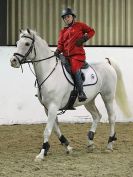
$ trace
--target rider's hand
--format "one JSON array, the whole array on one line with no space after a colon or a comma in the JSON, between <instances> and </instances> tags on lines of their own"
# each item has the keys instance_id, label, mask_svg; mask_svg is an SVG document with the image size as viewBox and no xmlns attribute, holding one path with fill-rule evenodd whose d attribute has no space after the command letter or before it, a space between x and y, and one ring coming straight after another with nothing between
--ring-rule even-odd
<instances>
[{"instance_id":1,"label":"rider's hand","mask_svg":"<svg viewBox=\"0 0 133 177\"><path fill-rule=\"evenodd\" d=\"M88 36L85 35L81 38L76 40L76 44L78 47L82 46L84 42L85 42L89 39Z\"/></svg>"},{"instance_id":2,"label":"rider's hand","mask_svg":"<svg viewBox=\"0 0 133 177\"><path fill-rule=\"evenodd\" d=\"M54 53L55 56L58 57L59 57L59 56L61 52L57 49L56 50Z\"/></svg>"}]
</instances>

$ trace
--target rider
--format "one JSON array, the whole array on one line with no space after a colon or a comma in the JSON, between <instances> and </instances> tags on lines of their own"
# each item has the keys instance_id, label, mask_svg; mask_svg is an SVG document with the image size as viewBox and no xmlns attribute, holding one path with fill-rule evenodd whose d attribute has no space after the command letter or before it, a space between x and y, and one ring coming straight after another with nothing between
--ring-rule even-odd
<instances>
[{"instance_id":1,"label":"rider","mask_svg":"<svg viewBox=\"0 0 133 177\"><path fill-rule=\"evenodd\" d=\"M83 65L85 61L85 52L83 48L83 43L89 40L95 33L94 29L93 29L85 24L85 23L75 21L76 16L72 9L71 8L67 8L62 11L62 15L61 16L66 25L60 32L58 41L58 45L56 50L54 54L58 57L61 52L69 62L70 63L71 71L73 75L75 84L78 91L78 98L80 102L83 101L85 101L87 98L84 92L83 91L83 83L80 70Z\"/></svg>"}]
</instances>

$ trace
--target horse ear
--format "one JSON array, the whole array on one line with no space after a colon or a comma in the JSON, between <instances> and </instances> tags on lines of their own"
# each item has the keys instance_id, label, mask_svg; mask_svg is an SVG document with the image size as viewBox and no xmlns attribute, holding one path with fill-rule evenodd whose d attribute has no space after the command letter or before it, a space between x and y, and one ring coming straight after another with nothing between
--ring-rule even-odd
<instances>
[{"instance_id":1,"label":"horse ear","mask_svg":"<svg viewBox=\"0 0 133 177\"><path fill-rule=\"evenodd\" d=\"M30 30L31 29L27 28L27 32L30 34L31 34Z\"/></svg>"}]
</instances>

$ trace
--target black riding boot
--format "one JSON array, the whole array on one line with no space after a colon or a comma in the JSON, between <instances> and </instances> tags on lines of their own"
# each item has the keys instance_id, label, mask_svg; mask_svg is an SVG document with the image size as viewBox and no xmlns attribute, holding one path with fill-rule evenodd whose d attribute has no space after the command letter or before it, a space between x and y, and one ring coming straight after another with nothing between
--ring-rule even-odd
<instances>
[{"instance_id":1,"label":"black riding boot","mask_svg":"<svg viewBox=\"0 0 133 177\"><path fill-rule=\"evenodd\" d=\"M75 84L78 91L78 96L79 102L85 101L87 98L84 92L83 91L83 83L81 75L81 72L79 71L77 71L74 75Z\"/></svg>"}]
</instances>

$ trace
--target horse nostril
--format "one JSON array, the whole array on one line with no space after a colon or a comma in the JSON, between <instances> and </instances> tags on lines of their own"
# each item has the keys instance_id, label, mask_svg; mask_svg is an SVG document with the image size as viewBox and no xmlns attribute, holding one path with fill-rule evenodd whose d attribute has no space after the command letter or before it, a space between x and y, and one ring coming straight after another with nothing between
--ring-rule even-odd
<instances>
[{"instance_id":1,"label":"horse nostril","mask_svg":"<svg viewBox=\"0 0 133 177\"><path fill-rule=\"evenodd\" d=\"M10 60L11 66L13 66L17 64L17 59L15 58L11 58Z\"/></svg>"},{"instance_id":2,"label":"horse nostril","mask_svg":"<svg viewBox=\"0 0 133 177\"><path fill-rule=\"evenodd\" d=\"M16 62L16 59L11 60L14 62Z\"/></svg>"}]
</instances>

